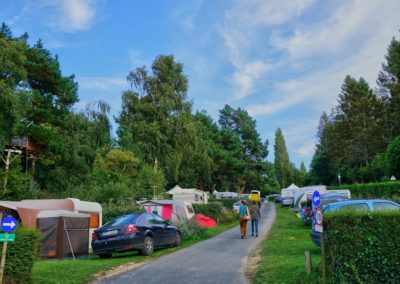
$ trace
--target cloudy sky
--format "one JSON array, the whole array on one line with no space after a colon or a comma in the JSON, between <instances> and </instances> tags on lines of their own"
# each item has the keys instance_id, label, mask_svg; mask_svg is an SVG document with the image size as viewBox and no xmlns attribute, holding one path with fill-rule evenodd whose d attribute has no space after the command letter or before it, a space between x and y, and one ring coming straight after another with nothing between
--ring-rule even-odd
<instances>
[{"instance_id":1,"label":"cloudy sky","mask_svg":"<svg viewBox=\"0 0 400 284\"><path fill-rule=\"evenodd\" d=\"M120 109L120 93L128 87L125 78L129 71L143 65L149 66L156 56L162 54L174 54L176 60L184 64L184 71L190 82L189 97L193 102L195 109L204 109L217 121L219 111L225 104L246 109L257 121L257 128L263 139L268 139L273 145L275 128L280 127L284 134L290 158L298 167L303 160L308 167L314 151L316 130L322 110L329 112L335 106L340 87L346 74L359 78L364 77L373 88L391 38L399 38L400 20L400 1L396 0L231 0L155 0L151 1L63 0L34 0L16 1L0 0L0 20L9 25L16 36L28 31L31 43L41 38L52 53L58 55L64 75L75 74L79 85L80 100L77 111L88 103L101 99L111 104L113 115L117 115ZM273 161L273 149L271 145L268 160Z\"/></svg>"}]
</instances>

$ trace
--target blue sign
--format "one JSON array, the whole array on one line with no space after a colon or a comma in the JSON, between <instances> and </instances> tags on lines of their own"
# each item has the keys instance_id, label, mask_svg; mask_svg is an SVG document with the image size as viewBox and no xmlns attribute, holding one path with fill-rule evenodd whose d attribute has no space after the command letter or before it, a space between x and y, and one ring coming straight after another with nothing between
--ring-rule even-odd
<instances>
[{"instance_id":1,"label":"blue sign","mask_svg":"<svg viewBox=\"0 0 400 284\"><path fill-rule=\"evenodd\" d=\"M314 207L318 207L320 205L321 197L319 191L314 191L312 198L312 203Z\"/></svg>"},{"instance_id":2,"label":"blue sign","mask_svg":"<svg viewBox=\"0 0 400 284\"><path fill-rule=\"evenodd\" d=\"M7 217L3 219L1 225L3 231L7 233L13 232L16 228L17 226L17 222L15 218L11 217Z\"/></svg>"}]
</instances>

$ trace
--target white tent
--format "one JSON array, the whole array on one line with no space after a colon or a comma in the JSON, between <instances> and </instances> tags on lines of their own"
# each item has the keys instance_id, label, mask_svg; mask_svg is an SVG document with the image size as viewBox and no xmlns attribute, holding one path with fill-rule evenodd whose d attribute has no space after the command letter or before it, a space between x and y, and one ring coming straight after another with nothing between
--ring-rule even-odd
<instances>
[{"instance_id":1,"label":"white tent","mask_svg":"<svg viewBox=\"0 0 400 284\"><path fill-rule=\"evenodd\" d=\"M207 193L198 189L192 188L182 189L184 188L179 187L179 185L177 185L167 192L167 193L172 195L172 199L174 200L178 200L187 201L193 203L207 204L208 202L208 197Z\"/></svg>"},{"instance_id":2,"label":"white tent","mask_svg":"<svg viewBox=\"0 0 400 284\"><path fill-rule=\"evenodd\" d=\"M298 185L297 187L293 182L289 187L285 188L288 189L295 190L299 189Z\"/></svg>"}]
</instances>

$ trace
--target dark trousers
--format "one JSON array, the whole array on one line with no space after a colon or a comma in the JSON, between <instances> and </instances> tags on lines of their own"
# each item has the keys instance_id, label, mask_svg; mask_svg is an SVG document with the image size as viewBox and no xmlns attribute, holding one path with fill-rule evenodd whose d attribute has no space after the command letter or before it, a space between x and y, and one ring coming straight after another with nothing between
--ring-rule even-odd
<instances>
[{"instance_id":1,"label":"dark trousers","mask_svg":"<svg viewBox=\"0 0 400 284\"><path fill-rule=\"evenodd\" d=\"M252 235L254 235L254 230L257 236L258 234L258 219L251 219L251 225Z\"/></svg>"}]
</instances>

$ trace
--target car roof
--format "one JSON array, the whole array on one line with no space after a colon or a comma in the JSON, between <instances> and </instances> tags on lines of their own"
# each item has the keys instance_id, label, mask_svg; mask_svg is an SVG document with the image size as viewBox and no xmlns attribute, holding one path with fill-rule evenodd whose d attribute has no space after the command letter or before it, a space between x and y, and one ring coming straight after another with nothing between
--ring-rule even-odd
<instances>
[{"instance_id":1,"label":"car roof","mask_svg":"<svg viewBox=\"0 0 400 284\"><path fill-rule=\"evenodd\" d=\"M345 205L358 204L362 204L362 203L366 204L370 204L370 205L375 202L381 202L395 204L399 206L400 206L400 205L395 202L389 200L381 199L359 199L355 200L354 199L350 200L342 201L330 203L326 205L325 206L333 208L339 207Z\"/></svg>"}]
</instances>

